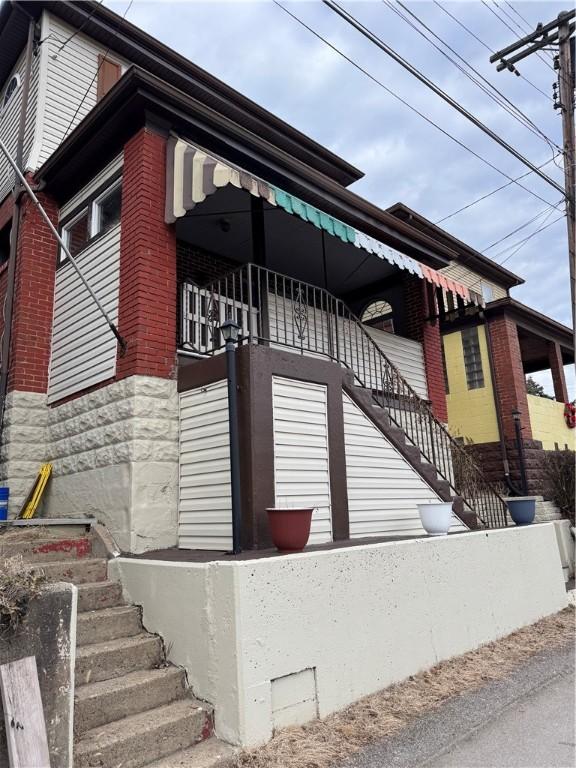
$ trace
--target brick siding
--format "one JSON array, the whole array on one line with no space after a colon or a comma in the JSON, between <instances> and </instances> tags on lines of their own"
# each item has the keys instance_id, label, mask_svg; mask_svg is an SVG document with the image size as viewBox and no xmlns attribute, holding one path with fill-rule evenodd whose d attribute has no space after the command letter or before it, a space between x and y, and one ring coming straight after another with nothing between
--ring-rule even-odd
<instances>
[{"instance_id":1,"label":"brick siding","mask_svg":"<svg viewBox=\"0 0 576 768\"><path fill-rule=\"evenodd\" d=\"M117 379L137 374L169 378L175 376L177 293L175 227L164 223L166 139L149 128L143 128L129 140L124 149L121 227L119 319L119 330L128 343L126 354L118 356Z\"/></svg>"},{"instance_id":2,"label":"brick siding","mask_svg":"<svg viewBox=\"0 0 576 768\"><path fill-rule=\"evenodd\" d=\"M442 358L442 342L438 320L433 323L425 318L436 313L433 304L430 308L430 302L435 300L432 293L428 291L428 284L418 277L410 275L405 277L403 284L405 319L405 331L407 336L422 344L429 397L434 415L445 424L448 420L445 382Z\"/></svg>"}]
</instances>

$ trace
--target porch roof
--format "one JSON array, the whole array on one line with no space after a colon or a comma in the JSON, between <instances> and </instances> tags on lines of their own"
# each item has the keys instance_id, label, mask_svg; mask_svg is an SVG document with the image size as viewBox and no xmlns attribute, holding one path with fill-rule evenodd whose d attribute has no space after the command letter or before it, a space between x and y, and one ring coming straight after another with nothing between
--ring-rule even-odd
<instances>
[{"instance_id":1,"label":"porch roof","mask_svg":"<svg viewBox=\"0 0 576 768\"><path fill-rule=\"evenodd\" d=\"M166 197L165 220L171 224L220 189L229 185L245 190L254 196L264 199L269 205L281 208L288 213L296 216L346 243L351 244L423 279L435 286L473 303L482 304L482 297L457 281L448 278L430 267L358 230L348 224L276 186L180 138L174 136L169 139L167 150Z\"/></svg>"}]
</instances>

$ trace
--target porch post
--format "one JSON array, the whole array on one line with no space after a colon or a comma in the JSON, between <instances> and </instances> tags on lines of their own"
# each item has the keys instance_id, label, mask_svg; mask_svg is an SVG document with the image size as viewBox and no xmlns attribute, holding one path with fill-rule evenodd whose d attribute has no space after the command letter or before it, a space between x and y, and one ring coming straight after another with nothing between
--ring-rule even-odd
<instances>
[{"instance_id":1,"label":"porch post","mask_svg":"<svg viewBox=\"0 0 576 768\"><path fill-rule=\"evenodd\" d=\"M263 200L250 195L251 217L252 254L253 262L259 267L266 267L266 245ZM258 325L266 344L270 337L268 301L268 284L267 275L264 270L257 269L257 301L259 298L259 303L260 321Z\"/></svg>"},{"instance_id":2,"label":"porch post","mask_svg":"<svg viewBox=\"0 0 576 768\"><path fill-rule=\"evenodd\" d=\"M548 347L548 355L552 377L556 402L568 403L568 394L564 370L562 360L562 355L560 345L556 342L549 342Z\"/></svg>"}]
</instances>

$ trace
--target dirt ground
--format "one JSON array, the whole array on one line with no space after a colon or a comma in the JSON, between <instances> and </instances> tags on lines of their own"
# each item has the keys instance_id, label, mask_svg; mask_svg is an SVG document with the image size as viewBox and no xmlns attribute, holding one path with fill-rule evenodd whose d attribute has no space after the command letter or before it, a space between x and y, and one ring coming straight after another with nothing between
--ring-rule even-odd
<instances>
[{"instance_id":1,"label":"dirt ground","mask_svg":"<svg viewBox=\"0 0 576 768\"><path fill-rule=\"evenodd\" d=\"M574 607L569 607L559 613L463 655L441 663L431 669L356 702L342 711L305 725L284 729L276 733L268 744L261 748L241 752L235 759L234 768L328 768L370 744L397 733L414 719L435 709L448 699L478 688L487 682L504 677L525 661L527 657L549 648L567 643L574 638L575 622Z\"/></svg>"}]
</instances>

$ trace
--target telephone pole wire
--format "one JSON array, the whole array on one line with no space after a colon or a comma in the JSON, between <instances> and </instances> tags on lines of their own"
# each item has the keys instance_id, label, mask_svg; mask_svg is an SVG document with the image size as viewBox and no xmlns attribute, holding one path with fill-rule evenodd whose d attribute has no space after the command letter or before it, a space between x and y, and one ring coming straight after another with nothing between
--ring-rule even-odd
<instances>
[{"instance_id":1,"label":"telephone pole wire","mask_svg":"<svg viewBox=\"0 0 576 768\"><path fill-rule=\"evenodd\" d=\"M515 63L549 45L557 42L559 53L555 63L558 74L558 95L559 101L555 99L554 108L560 108L562 116L564 158L564 177L568 239L572 321L573 329L576 334L576 252L575 241L576 219L576 178L575 174L576 162L575 138L574 103L575 69L574 38L575 24L570 22L576 15L576 11L564 11L559 14L556 20L543 25L539 24L535 31L491 56L490 63L498 62L497 71L508 69L512 71Z\"/></svg>"}]
</instances>

